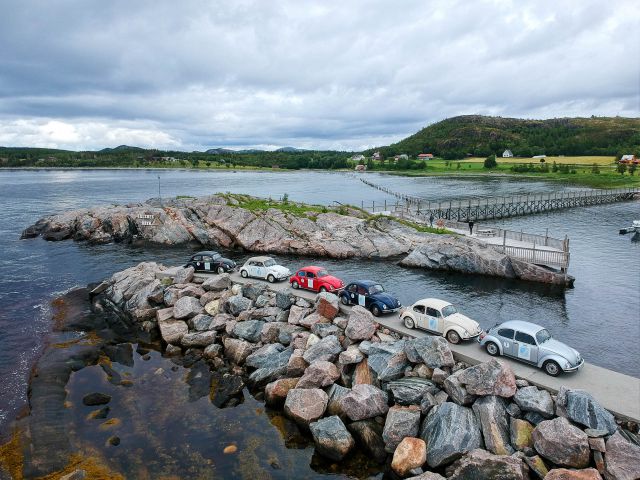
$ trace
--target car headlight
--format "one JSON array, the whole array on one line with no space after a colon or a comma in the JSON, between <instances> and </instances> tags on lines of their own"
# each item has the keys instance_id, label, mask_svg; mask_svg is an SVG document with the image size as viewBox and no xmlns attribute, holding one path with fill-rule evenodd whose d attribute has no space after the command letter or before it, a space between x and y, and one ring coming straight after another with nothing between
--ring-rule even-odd
<instances>
[{"instance_id":1,"label":"car headlight","mask_svg":"<svg viewBox=\"0 0 640 480\"><path fill-rule=\"evenodd\" d=\"M569 361L567 361L565 362L565 366L564 368L566 369L571 368L571 365Z\"/></svg>"},{"instance_id":2,"label":"car headlight","mask_svg":"<svg viewBox=\"0 0 640 480\"><path fill-rule=\"evenodd\" d=\"M470 336L469 332L467 330L463 330L463 337L465 337L465 338Z\"/></svg>"},{"instance_id":3,"label":"car headlight","mask_svg":"<svg viewBox=\"0 0 640 480\"><path fill-rule=\"evenodd\" d=\"M383 304L383 309L386 310L387 309L387 305L385 304Z\"/></svg>"}]
</instances>

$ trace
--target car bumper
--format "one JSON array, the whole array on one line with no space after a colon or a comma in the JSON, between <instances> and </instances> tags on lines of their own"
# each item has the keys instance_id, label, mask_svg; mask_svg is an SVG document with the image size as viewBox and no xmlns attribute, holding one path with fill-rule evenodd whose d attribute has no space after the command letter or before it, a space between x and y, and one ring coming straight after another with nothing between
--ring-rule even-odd
<instances>
[{"instance_id":1,"label":"car bumper","mask_svg":"<svg viewBox=\"0 0 640 480\"><path fill-rule=\"evenodd\" d=\"M391 309L387 308L388 309L383 309L382 308L381 313L385 314L390 313L395 313L401 310L402 307L398 307L398 308Z\"/></svg>"},{"instance_id":2,"label":"car bumper","mask_svg":"<svg viewBox=\"0 0 640 480\"><path fill-rule=\"evenodd\" d=\"M573 372L577 371L582 368L585 362L584 363L584 359L582 359L580 363L578 365L568 368L564 368L563 371L566 372Z\"/></svg>"}]
</instances>

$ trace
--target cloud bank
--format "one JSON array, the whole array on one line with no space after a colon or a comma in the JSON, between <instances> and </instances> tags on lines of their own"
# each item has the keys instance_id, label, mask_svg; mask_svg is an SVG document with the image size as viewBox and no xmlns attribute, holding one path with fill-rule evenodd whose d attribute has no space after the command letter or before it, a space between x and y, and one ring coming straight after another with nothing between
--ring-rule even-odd
<instances>
[{"instance_id":1,"label":"cloud bank","mask_svg":"<svg viewBox=\"0 0 640 480\"><path fill-rule=\"evenodd\" d=\"M474 113L532 118L602 115L638 116L640 112L640 28L640 4L634 0L496 1L406 0L399 2L377 1L245 1L74 0L47 2L30 0L4 0L0 22L0 145L90 149L126 144L189 151L221 146L238 148L292 146L303 148L356 150L397 141L428 124L455 115Z\"/></svg>"}]
</instances>

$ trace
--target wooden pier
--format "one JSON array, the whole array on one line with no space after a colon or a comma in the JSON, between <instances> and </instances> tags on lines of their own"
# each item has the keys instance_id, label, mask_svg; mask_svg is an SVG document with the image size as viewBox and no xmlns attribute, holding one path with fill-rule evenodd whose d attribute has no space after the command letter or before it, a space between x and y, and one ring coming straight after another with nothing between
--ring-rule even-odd
<instances>
[{"instance_id":1,"label":"wooden pier","mask_svg":"<svg viewBox=\"0 0 640 480\"><path fill-rule=\"evenodd\" d=\"M620 202L627 201L640 197L640 188L629 188L605 190L584 190L554 193L547 193L467 199L463 200L451 200L442 202L428 201L417 197L402 194L364 179L360 178L363 183L393 196L399 200L394 203L380 202L362 203L361 207L372 212L381 211L406 212L406 214L414 214L459 221L496 219L533 214L563 209Z\"/></svg>"}]
</instances>

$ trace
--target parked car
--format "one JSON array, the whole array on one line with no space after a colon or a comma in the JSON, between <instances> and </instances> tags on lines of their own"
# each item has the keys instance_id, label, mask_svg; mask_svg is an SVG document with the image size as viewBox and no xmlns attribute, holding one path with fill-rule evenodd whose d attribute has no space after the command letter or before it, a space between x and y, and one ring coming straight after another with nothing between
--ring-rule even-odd
<instances>
[{"instance_id":1,"label":"parked car","mask_svg":"<svg viewBox=\"0 0 640 480\"><path fill-rule=\"evenodd\" d=\"M189 266L193 267L195 271L213 272L222 273L233 271L236 267L236 263L229 259L222 257L220 253L213 251L201 251L191 256L191 257L185 266Z\"/></svg>"},{"instance_id":2,"label":"parked car","mask_svg":"<svg viewBox=\"0 0 640 480\"><path fill-rule=\"evenodd\" d=\"M271 283L281 280L287 279L291 274L290 270L283 266L278 264L273 258L266 256L250 257L240 269L240 273L243 278L251 277L265 279Z\"/></svg>"},{"instance_id":3,"label":"parked car","mask_svg":"<svg viewBox=\"0 0 640 480\"><path fill-rule=\"evenodd\" d=\"M333 292L342 288L344 285L343 281L338 278L328 274L328 273L324 268L315 266L307 266L297 271L294 275L290 277L289 281L293 289L301 288L319 292Z\"/></svg>"},{"instance_id":4,"label":"parked car","mask_svg":"<svg viewBox=\"0 0 640 480\"><path fill-rule=\"evenodd\" d=\"M478 341L491 356L504 355L531 364L543 369L549 375L556 376L563 372L569 372L576 371L583 366L584 361L578 351L557 340L553 339L550 333L543 327L529 322L521 321L507 321L488 330L486 334L481 334Z\"/></svg>"},{"instance_id":5,"label":"parked car","mask_svg":"<svg viewBox=\"0 0 640 480\"><path fill-rule=\"evenodd\" d=\"M345 305L360 305L370 310L374 316L378 316L383 313L390 313L398 311L401 307L399 300L388 293L384 290L383 286L376 282L368 280L360 280L349 284L339 294L341 302Z\"/></svg>"},{"instance_id":6,"label":"parked car","mask_svg":"<svg viewBox=\"0 0 640 480\"><path fill-rule=\"evenodd\" d=\"M432 298L428 298L417 301L410 307L403 309L400 314L406 328L417 328L421 329L444 336L450 343L456 344L463 340L468 340L472 338L477 337L482 333L482 329L478 323L462 314L450 303L443 300Z\"/></svg>"}]
</instances>

